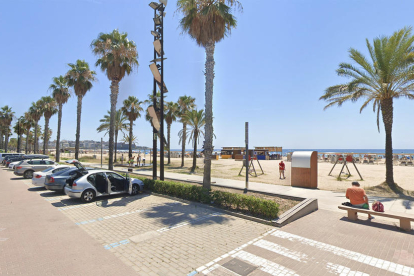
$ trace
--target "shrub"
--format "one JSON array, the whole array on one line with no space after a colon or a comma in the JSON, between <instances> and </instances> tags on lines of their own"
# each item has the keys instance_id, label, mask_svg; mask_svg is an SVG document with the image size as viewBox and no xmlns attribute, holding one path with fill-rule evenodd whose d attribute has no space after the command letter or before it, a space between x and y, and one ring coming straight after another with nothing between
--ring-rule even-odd
<instances>
[{"instance_id":1,"label":"shrub","mask_svg":"<svg viewBox=\"0 0 414 276\"><path fill-rule=\"evenodd\" d=\"M269 219L273 219L277 218L279 211L279 204L272 201L251 196L220 191L209 191L200 186L167 181L154 180L141 177L136 177L144 182L145 189L158 193L172 196L183 199L212 204L224 208L234 210Z\"/></svg>"}]
</instances>

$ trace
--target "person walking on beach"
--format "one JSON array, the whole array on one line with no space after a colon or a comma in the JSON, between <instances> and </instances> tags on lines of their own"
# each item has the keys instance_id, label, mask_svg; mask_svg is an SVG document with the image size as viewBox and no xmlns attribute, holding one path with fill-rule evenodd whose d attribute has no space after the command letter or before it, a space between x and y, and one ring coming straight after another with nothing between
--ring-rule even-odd
<instances>
[{"instance_id":1,"label":"person walking on beach","mask_svg":"<svg viewBox=\"0 0 414 276\"><path fill-rule=\"evenodd\" d=\"M284 164L283 159L279 164L279 168L280 178L281 180L283 175L283 179L287 178L285 176L285 162Z\"/></svg>"},{"instance_id":2,"label":"person walking on beach","mask_svg":"<svg viewBox=\"0 0 414 276\"><path fill-rule=\"evenodd\" d=\"M145 155L142 160L143 162L143 166L145 166Z\"/></svg>"},{"instance_id":3,"label":"person walking on beach","mask_svg":"<svg viewBox=\"0 0 414 276\"><path fill-rule=\"evenodd\" d=\"M140 154L137 158L137 165L138 167L141 166L141 158Z\"/></svg>"},{"instance_id":4,"label":"person walking on beach","mask_svg":"<svg viewBox=\"0 0 414 276\"><path fill-rule=\"evenodd\" d=\"M346 190L346 198L350 200L352 207L360 208L369 210L369 207L368 198L363 188L361 188L359 182L352 182L352 187L351 187ZM369 214L368 215L368 219L373 219L374 217Z\"/></svg>"},{"instance_id":5,"label":"person walking on beach","mask_svg":"<svg viewBox=\"0 0 414 276\"><path fill-rule=\"evenodd\" d=\"M124 157L122 153L120 160L121 160L121 165L123 165Z\"/></svg>"}]
</instances>

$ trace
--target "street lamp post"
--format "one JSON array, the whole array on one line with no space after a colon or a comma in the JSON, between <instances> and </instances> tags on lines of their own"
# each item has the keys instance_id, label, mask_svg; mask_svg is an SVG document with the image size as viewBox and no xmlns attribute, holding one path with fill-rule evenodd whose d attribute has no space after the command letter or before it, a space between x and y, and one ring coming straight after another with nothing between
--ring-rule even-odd
<instances>
[{"instance_id":1,"label":"street lamp post","mask_svg":"<svg viewBox=\"0 0 414 276\"><path fill-rule=\"evenodd\" d=\"M21 141L20 135L21 137L20 130L20 119L21 119L19 116L18 121L18 131L17 136L18 134L17 149L17 153L20 153L20 141L21 143L20 139Z\"/></svg>"},{"instance_id":2,"label":"street lamp post","mask_svg":"<svg viewBox=\"0 0 414 276\"><path fill-rule=\"evenodd\" d=\"M154 58L150 67L150 68L154 76L153 85L153 107L156 114L160 111L160 120L159 125L154 122L159 120L157 118L153 118L152 122L153 122L153 179L157 180L157 134L159 131L160 141L160 180L164 180L164 93L168 92L164 83L164 54L163 47L164 43L163 34L164 9L167 4L167 0L160 0L160 3L152 2L148 5L154 9L154 30L150 32L154 37ZM161 91L159 107L157 109L156 89L157 83ZM157 54L161 58L157 59ZM159 14L156 14L158 10Z\"/></svg>"}]
</instances>

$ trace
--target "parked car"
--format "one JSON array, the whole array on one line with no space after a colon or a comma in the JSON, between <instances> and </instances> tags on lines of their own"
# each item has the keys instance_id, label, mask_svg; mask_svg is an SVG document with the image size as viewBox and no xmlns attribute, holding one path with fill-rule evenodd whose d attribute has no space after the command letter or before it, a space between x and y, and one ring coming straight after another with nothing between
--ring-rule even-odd
<instances>
[{"instance_id":1,"label":"parked car","mask_svg":"<svg viewBox=\"0 0 414 276\"><path fill-rule=\"evenodd\" d=\"M72 167L65 165L57 165L59 166L54 166L40 172L36 172L33 174L32 183L33 185L37 186L44 187L45 185L46 176L49 175L55 174L63 171L68 170Z\"/></svg>"},{"instance_id":2,"label":"parked car","mask_svg":"<svg viewBox=\"0 0 414 276\"><path fill-rule=\"evenodd\" d=\"M0 162L4 162L3 161L6 156L19 156L24 154L18 153L0 153Z\"/></svg>"},{"instance_id":3,"label":"parked car","mask_svg":"<svg viewBox=\"0 0 414 276\"><path fill-rule=\"evenodd\" d=\"M11 162L8 167L8 169L10 169L14 171L15 167L15 165L16 165L22 161L14 161L16 162Z\"/></svg>"},{"instance_id":4,"label":"parked car","mask_svg":"<svg viewBox=\"0 0 414 276\"><path fill-rule=\"evenodd\" d=\"M73 160L68 160L64 162L66 163L75 165L68 170L62 171L63 172L58 172L54 174L46 175L44 186L46 189L50 190L64 193L64 189L66 184L66 180L72 177L76 179L88 173L89 170L93 170L93 168L87 168L83 167L81 163L77 160L75 159L71 159Z\"/></svg>"},{"instance_id":5,"label":"parked car","mask_svg":"<svg viewBox=\"0 0 414 276\"><path fill-rule=\"evenodd\" d=\"M33 173L38 171L42 171L50 167L55 166L55 162L51 160L35 159L31 159L29 160L22 160L19 164L15 166L14 174L18 176L22 176L27 179L29 179L33 178Z\"/></svg>"},{"instance_id":6,"label":"parked car","mask_svg":"<svg viewBox=\"0 0 414 276\"><path fill-rule=\"evenodd\" d=\"M29 159L49 159L49 156L45 155L39 155L36 154L32 155L23 155L17 156L19 155L14 155L6 156L3 161L3 163L7 168L9 164L11 162L12 162L24 160Z\"/></svg>"},{"instance_id":7,"label":"parked car","mask_svg":"<svg viewBox=\"0 0 414 276\"><path fill-rule=\"evenodd\" d=\"M104 170L96 170L89 172L85 175L77 179L68 179L65 189L65 193L70 197L75 198L80 198L84 202L92 202L97 197L108 195L127 193L135 195L144 189L144 184L140 179L129 178L129 174L125 177L115 172Z\"/></svg>"}]
</instances>

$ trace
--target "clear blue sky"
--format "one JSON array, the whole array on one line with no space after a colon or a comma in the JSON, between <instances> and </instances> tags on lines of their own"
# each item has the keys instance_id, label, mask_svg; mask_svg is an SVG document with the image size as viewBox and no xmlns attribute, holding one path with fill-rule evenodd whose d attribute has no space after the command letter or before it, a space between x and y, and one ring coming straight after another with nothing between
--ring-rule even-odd
<instances>
[{"instance_id":1,"label":"clear blue sky","mask_svg":"<svg viewBox=\"0 0 414 276\"><path fill-rule=\"evenodd\" d=\"M244 146L244 121L250 122L250 146L282 146L286 148L385 148L385 135L381 122L381 134L377 131L375 115L370 107L359 114L361 102L345 104L342 108L333 107L323 112L324 102L317 100L328 86L341 83L347 80L337 76L335 71L340 62L348 62L348 48L353 47L366 53L365 38L372 39L381 35L389 35L401 28L414 24L413 16L414 2L410 1L369 1L304 1L285 1L243 0L243 13L235 12L239 24L226 39L216 45L215 62L214 111L215 148L226 146ZM0 82L0 106L11 105L17 116L23 115L32 102L51 93L47 90L53 77L65 74L68 69L67 64L83 58L97 71L99 80L83 99L81 140L89 139L98 140L103 136L95 131L99 121L110 107L110 83L105 75L93 65L97 59L91 52L90 43L101 32L110 32L116 28L123 32L127 32L130 39L136 42L139 55L139 70L121 80L118 107L128 95L133 95L144 101L152 88L152 75L148 67L153 54L151 29L153 12L148 4L151 0L44 0L40 1L3 0L0 12ZM167 99L175 101L183 94L195 96L198 108L204 108L204 73L205 51L178 28L180 15L175 13L176 1L170 0L166 9L165 32L165 81L169 91ZM411 126L414 118L413 101L397 100L394 105L395 109L393 136L394 148L413 148L414 130ZM62 139L75 140L76 118L76 97L72 97L63 109L63 121ZM141 117L136 123L134 131L141 146L150 146L152 137L150 124ZM172 148L179 148L177 134L181 127L178 122L172 125ZM51 119L54 140L57 128L57 115Z\"/></svg>"}]
</instances>

